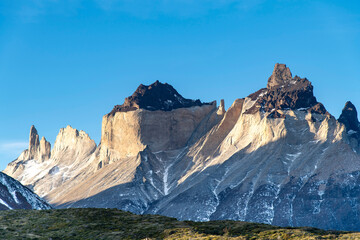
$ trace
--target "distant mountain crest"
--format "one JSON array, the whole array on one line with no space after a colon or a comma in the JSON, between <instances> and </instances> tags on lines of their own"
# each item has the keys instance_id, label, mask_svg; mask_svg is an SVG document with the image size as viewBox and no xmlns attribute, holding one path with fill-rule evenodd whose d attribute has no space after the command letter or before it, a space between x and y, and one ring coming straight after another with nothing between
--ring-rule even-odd
<instances>
[{"instance_id":1,"label":"distant mountain crest","mask_svg":"<svg viewBox=\"0 0 360 240\"><path fill-rule=\"evenodd\" d=\"M282 64L276 63L272 75L269 77L267 87L269 89L273 87L281 86L290 83L292 79L292 74L289 68L284 64Z\"/></svg>"},{"instance_id":2,"label":"distant mountain crest","mask_svg":"<svg viewBox=\"0 0 360 240\"><path fill-rule=\"evenodd\" d=\"M174 109L182 108L186 108L196 106L201 106L210 103L202 103L199 99L195 100L187 99L183 97L170 85L166 83L164 84L158 81L148 86L141 84L131 96L127 97L122 105L116 105L113 109L108 115L112 115L118 112L124 112L133 111L137 109L144 109L152 111L160 110L165 111L170 111Z\"/></svg>"},{"instance_id":3,"label":"distant mountain crest","mask_svg":"<svg viewBox=\"0 0 360 240\"><path fill-rule=\"evenodd\" d=\"M317 101L313 93L313 87L311 83L308 79L297 76L293 78L290 69L284 64L277 63L274 68L273 73L268 80L267 88L264 88L248 96L257 103L250 109L248 109L247 113L254 113L258 111L270 112L279 110L298 109L308 110L314 113L318 113L323 114L327 113L325 107ZM280 114L272 114L275 118L278 116L284 117Z\"/></svg>"}]
</instances>

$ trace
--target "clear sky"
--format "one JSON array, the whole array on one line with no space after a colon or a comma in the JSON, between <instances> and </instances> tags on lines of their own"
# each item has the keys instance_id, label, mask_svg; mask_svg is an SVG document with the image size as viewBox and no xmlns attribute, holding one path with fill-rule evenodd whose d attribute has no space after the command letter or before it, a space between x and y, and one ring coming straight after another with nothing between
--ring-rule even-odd
<instances>
[{"instance_id":1,"label":"clear sky","mask_svg":"<svg viewBox=\"0 0 360 240\"><path fill-rule=\"evenodd\" d=\"M360 108L360 1L304 0L109 0L0 0L0 107L1 111L0 126L0 170L19 155L27 146L30 127L33 123L41 136L45 136L53 144L59 129L68 125L86 131L98 144L100 140L102 116L110 111L114 105L123 103L124 98L132 94L140 83L149 84L157 80L171 84L185 97L207 101L225 99L226 108L230 106L235 99L244 97L265 86L276 62L287 63L293 74L308 78L313 84L316 97L337 118L346 101L350 100Z\"/></svg>"}]
</instances>

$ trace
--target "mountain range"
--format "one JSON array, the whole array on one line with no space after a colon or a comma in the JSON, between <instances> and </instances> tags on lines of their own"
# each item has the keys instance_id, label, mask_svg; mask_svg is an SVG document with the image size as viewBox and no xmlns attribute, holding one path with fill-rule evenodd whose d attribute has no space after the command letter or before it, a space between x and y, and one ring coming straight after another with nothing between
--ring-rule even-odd
<instances>
[{"instance_id":1,"label":"mountain range","mask_svg":"<svg viewBox=\"0 0 360 240\"><path fill-rule=\"evenodd\" d=\"M223 100L218 107L216 101L207 103L184 98L171 85L157 81L149 86L141 85L120 105L116 105L102 120L101 144L97 145L86 133L68 126L60 130L53 147L44 137L40 139L34 126L30 128L29 147L19 157L8 165L4 172L28 187L57 208L80 208L84 207L117 208L139 214L159 214L183 220L205 221L226 219L265 223L282 226L310 226L325 229L360 231L359 217L360 211L360 157L359 153L360 127L355 106L347 101L339 119L332 116L313 94L313 85L308 79L294 76L285 64L276 64L272 74L268 79L266 87L244 98L236 99L226 111Z\"/></svg>"}]
</instances>

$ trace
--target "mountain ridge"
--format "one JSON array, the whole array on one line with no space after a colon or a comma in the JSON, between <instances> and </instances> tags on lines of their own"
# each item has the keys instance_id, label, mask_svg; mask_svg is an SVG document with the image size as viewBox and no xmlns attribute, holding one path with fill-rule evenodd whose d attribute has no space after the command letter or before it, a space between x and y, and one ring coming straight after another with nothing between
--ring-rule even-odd
<instances>
[{"instance_id":1,"label":"mountain ridge","mask_svg":"<svg viewBox=\"0 0 360 240\"><path fill-rule=\"evenodd\" d=\"M143 100L129 97L124 103L103 117L101 142L98 146L89 139L70 134L73 130L69 129L69 138L62 138L55 145L69 146L73 140L81 144L64 153L59 147L59 157L41 162L31 159L26 160L37 165L45 174L41 179L28 175L24 177L23 173L28 171L24 161L16 160L8 166L5 172L34 187L35 191L58 207L113 207L141 214L145 213L160 214L184 220L204 221L222 219L260 222L285 226L312 226L327 229L360 230L356 218L359 213L360 199L357 184L360 180L359 138L351 131L358 120L354 117L356 109L347 103L340 120L335 119L314 96L312 83L305 78L293 77L289 68L284 64L276 64L266 87L246 97L237 99L225 112L224 101L218 107L215 102L165 110L161 108L166 100L153 95L157 108L145 109L138 104ZM170 89L166 84L156 82L149 86L140 85L140 90L132 96L141 96L141 89L149 93L148 88L164 87Z\"/></svg>"},{"instance_id":2,"label":"mountain ridge","mask_svg":"<svg viewBox=\"0 0 360 240\"><path fill-rule=\"evenodd\" d=\"M199 99L195 100L187 99L183 97L170 85L166 83L164 84L158 81L148 86L141 84L139 86L131 96L127 97L122 105L116 105L113 109L108 115L113 115L117 112L122 112L133 111L137 109L145 109L151 111L161 110L162 111L169 111L180 108L186 108L196 106L201 106L205 104L212 104L210 103L202 103Z\"/></svg>"}]
</instances>

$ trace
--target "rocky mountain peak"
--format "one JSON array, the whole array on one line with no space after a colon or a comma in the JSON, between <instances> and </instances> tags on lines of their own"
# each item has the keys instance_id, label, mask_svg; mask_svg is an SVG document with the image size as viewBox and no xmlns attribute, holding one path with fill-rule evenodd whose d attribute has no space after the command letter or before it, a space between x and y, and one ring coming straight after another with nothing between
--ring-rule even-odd
<instances>
[{"instance_id":1,"label":"rocky mountain peak","mask_svg":"<svg viewBox=\"0 0 360 240\"><path fill-rule=\"evenodd\" d=\"M345 105L339 118L338 121L344 124L348 132L352 133L359 132L360 129L359 124L356 107L349 101L345 103Z\"/></svg>"},{"instance_id":2,"label":"rocky mountain peak","mask_svg":"<svg viewBox=\"0 0 360 240\"><path fill-rule=\"evenodd\" d=\"M268 81L267 88L269 88L269 89L273 87L285 85L290 83L292 79L292 74L289 68L284 64L276 63L272 74L269 78Z\"/></svg>"},{"instance_id":3,"label":"rocky mountain peak","mask_svg":"<svg viewBox=\"0 0 360 240\"><path fill-rule=\"evenodd\" d=\"M70 161L74 161L78 157L86 157L96 150L96 145L95 141L91 139L89 135L85 132L81 130L80 131L68 125L66 128L61 128L57 136L55 141L54 146L51 152L52 159L58 160L59 159L66 159ZM73 156L69 159L68 156Z\"/></svg>"},{"instance_id":4,"label":"rocky mountain peak","mask_svg":"<svg viewBox=\"0 0 360 240\"><path fill-rule=\"evenodd\" d=\"M122 105L116 105L113 109L108 115L113 115L117 112L124 112L133 111L137 109L144 109L152 111L160 110L165 111L170 111L174 109L182 108L186 108L196 106L201 106L209 103L202 103L199 99L195 100L187 99L181 96L171 85L166 83L162 83L157 80L157 81L150 85L146 85L140 84L136 90L131 96L127 97Z\"/></svg>"},{"instance_id":5,"label":"rocky mountain peak","mask_svg":"<svg viewBox=\"0 0 360 240\"><path fill-rule=\"evenodd\" d=\"M75 143L76 142L90 142L95 144L94 142L87 133L82 130L77 130L69 125L65 128L61 128L57 137L55 141L55 145L54 148L60 147L61 148L60 146L65 146L71 148L76 147L71 145Z\"/></svg>"},{"instance_id":6,"label":"rocky mountain peak","mask_svg":"<svg viewBox=\"0 0 360 240\"><path fill-rule=\"evenodd\" d=\"M37 130L33 124L30 129L29 140L29 148L22 152L18 159L21 160L26 160L35 159L38 161L42 161L46 160L50 158L51 144L47 141L46 141L45 137L42 137L41 141L39 141L39 136Z\"/></svg>"},{"instance_id":7,"label":"rocky mountain peak","mask_svg":"<svg viewBox=\"0 0 360 240\"><path fill-rule=\"evenodd\" d=\"M29 140L29 151L31 155L33 155L37 152L39 145L39 136L37 130L33 124L30 129Z\"/></svg>"},{"instance_id":8,"label":"rocky mountain peak","mask_svg":"<svg viewBox=\"0 0 360 240\"><path fill-rule=\"evenodd\" d=\"M252 108L248 109L246 113L253 113L258 111L271 112L275 110L298 109L306 109L312 113L327 114L325 107L320 103L318 103L313 93L313 87L311 83L308 79L297 76L293 77L289 68L284 64L277 63L274 68L273 74L271 76L268 80L267 88L262 89L248 96L250 98L254 101L256 101ZM277 114L273 114L273 117L277 117Z\"/></svg>"}]
</instances>

